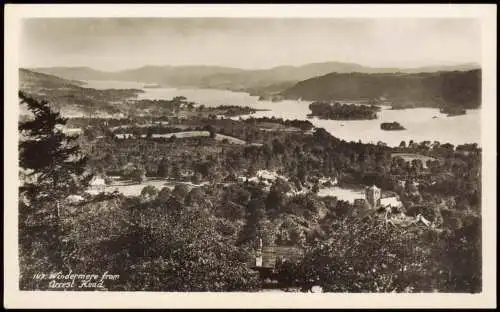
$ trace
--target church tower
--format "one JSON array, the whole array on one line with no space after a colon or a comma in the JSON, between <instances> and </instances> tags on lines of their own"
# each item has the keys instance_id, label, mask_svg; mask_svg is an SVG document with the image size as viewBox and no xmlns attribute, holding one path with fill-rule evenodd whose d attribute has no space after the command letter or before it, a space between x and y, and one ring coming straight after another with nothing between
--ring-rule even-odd
<instances>
[{"instance_id":1,"label":"church tower","mask_svg":"<svg viewBox=\"0 0 500 312\"><path fill-rule=\"evenodd\" d=\"M367 188L365 196L366 196L366 201L368 202L372 209L376 209L380 207L381 190L374 185L371 185L373 186Z\"/></svg>"}]
</instances>

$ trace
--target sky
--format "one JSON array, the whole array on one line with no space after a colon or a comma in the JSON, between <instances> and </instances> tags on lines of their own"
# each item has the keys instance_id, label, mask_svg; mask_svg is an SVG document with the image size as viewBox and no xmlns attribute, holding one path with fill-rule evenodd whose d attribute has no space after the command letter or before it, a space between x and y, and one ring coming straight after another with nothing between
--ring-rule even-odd
<instances>
[{"instance_id":1,"label":"sky","mask_svg":"<svg viewBox=\"0 0 500 312\"><path fill-rule=\"evenodd\" d=\"M216 65L249 69L261 69L285 65L300 66L308 63L334 61L355 63L373 67L412 67L469 63L481 64L481 26L479 20L461 18L391 19L350 19L331 18L325 19L297 18L83 18L32 18L23 20L20 53L21 67L84 66L110 71L141 67L148 65Z\"/></svg>"}]
</instances>

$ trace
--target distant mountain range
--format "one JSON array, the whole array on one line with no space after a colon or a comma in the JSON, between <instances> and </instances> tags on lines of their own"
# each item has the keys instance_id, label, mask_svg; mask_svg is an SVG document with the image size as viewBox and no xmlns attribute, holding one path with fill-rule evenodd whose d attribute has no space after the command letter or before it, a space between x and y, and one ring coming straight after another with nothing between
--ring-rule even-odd
<instances>
[{"instance_id":1,"label":"distant mountain range","mask_svg":"<svg viewBox=\"0 0 500 312\"><path fill-rule=\"evenodd\" d=\"M352 63L330 62L314 63L301 66L281 66L268 69L254 70L247 70L235 68L216 66L145 66L140 68L111 72L101 71L86 67L62 67L34 68L30 70L72 80L104 80L137 81L174 87L191 87L225 89L235 91L245 91L256 94L282 91L300 81L331 73L413 73L460 70L461 71L480 68L477 64L467 64L452 66L438 66L414 68L374 68Z\"/></svg>"},{"instance_id":2,"label":"distant mountain range","mask_svg":"<svg viewBox=\"0 0 500 312\"><path fill-rule=\"evenodd\" d=\"M260 70L248 70L216 66L145 66L140 68L113 72L101 71L86 67L60 67L21 69L21 81L23 85L36 78L30 88L42 90L42 94L50 95L58 106L64 100L79 106L89 108L91 100L101 102L97 106L109 109L113 107L112 103L133 95L137 92L123 91L103 94L103 90L82 92L81 80L105 80L132 81L174 87L212 88L247 92L253 95L270 95L288 99L321 100L329 100L362 98L373 101L384 98L392 102L394 108L419 107L425 106L438 107L454 107L475 108L481 106L481 71L477 64L467 64L452 66L439 66L412 68L374 68L352 63L328 62L308 64L303 66L283 66ZM105 96L105 100L100 100L97 94Z\"/></svg>"}]
</instances>

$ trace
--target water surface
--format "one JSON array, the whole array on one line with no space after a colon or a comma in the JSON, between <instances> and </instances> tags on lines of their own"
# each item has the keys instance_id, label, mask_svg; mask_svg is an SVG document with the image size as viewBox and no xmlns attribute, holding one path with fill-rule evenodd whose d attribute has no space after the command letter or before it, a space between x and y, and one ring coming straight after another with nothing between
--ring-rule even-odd
<instances>
[{"instance_id":1,"label":"water surface","mask_svg":"<svg viewBox=\"0 0 500 312\"><path fill-rule=\"evenodd\" d=\"M450 117L440 113L438 109L430 108L419 108L399 110L393 110L386 106L378 113L378 119L372 120L356 120L348 121L324 120L317 118L308 119L307 115L310 111L308 107L309 101L286 100L281 102L259 101L257 96L252 96L247 93L213 89L177 88L156 88L152 89L144 88L144 84L139 82L104 81L88 81L88 87L99 89L122 88L138 88L146 92L139 94L139 99L171 99L176 96L184 96L190 101L212 107L220 105L229 105L246 106L258 109L264 109L268 111L259 111L251 115L255 117L272 117L290 119L310 120L315 126L323 128L336 137L349 141L360 141L364 143L372 143L383 142L390 146L397 146L402 141L439 141L443 144L447 142L455 145L467 143L476 143L481 146L480 119L481 110L468 110L466 115ZM395 131L385 131L380 129L380 123L397 121L404 126L407 130ZM241 116L246 119L249 116Z\"/></svg>"}]
</instances>

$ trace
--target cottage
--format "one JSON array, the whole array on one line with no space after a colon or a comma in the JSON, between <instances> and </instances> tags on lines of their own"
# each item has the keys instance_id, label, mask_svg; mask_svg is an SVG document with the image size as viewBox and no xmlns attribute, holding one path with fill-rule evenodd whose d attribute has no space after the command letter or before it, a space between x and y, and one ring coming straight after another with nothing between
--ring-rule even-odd
<instances>
[{"instance_id":1,"label":"cottage","mask_svg":"<svg viewBox=\"0 0 500 312\"><path fill-rule=\"evenodd\" d=\"M402 202L395 196L391 197L381 198L380 201L380 205L381 207L400 208L403 206Z\"/></svg>"},{"instance_id":2,"label":"cottage","mask_svg":"<svg viewBox=\"0 0 500 312\"><path fill-rule=\"evenodd\" d=\"M416 221L415 221L416 223L420 222L424 224L424 225L428 227L429 226L430 226L432 222L426 219L420 214L419 213L416 217Z\"/></svg>"},{"instance_id":3,"label":"cottage","mask_svg":"<svg viewBox=\"0 0 500 312\"><path fill-rule=\"evenodd\" d=\"M256 176L258 179L263 181L264 182L272 183L273 182L279 178L285 181L287 181L287 178L278 174L277 173L273 171L263 170L258 170Z\"/></svg>"},{"instance_id":4,"label":"cottage","mask_svg":"<svg viewBox=\"0 0 500 312\"><path fill-rule=\"evenodd\" d=\"M194 171L190 169L182 169L180 172L180 176L183 178L189 178L193 176L194 176Z\"/></svg>"},{"instance_id":5,"label":"cottage","mask_svg":"<svg viewBox=\"0 0 500 312\"><path fill-rule=\"evenodd\" d=\"M390 218L387 222L392 225L397 226L408 227L412 225L419 225L423 224L424 226L428 227L432 225L432 222L426 219L421 215L419 214L415 217L410 217L401 212L400 214L394 217Z\"/></svg>"},{"instance_id":6,"label":"cottage","mask_svg":"<svg viewBox=\"0 0 500 312\"><path fill-rule=\"evenodd\" d=\"M73 194L74 195L70 195L65 199L70 203L78 203L83 201L85 199L82 196Z\"/></svg>"},{"instance_id":7,"label":"cottage","mask_svg":"<svg viewBox=\"0 0 500 312\"><path fill-rule=\"evenodd\" d=\"M62 131L66 134L70 136L74 136L79 135L83 133L83 130L80 128L63 128Z\"/></svg>"},{"instance_id":8,"label":"cottage","mask_svg":"<svg viewBox=\"0 0 500 312\"><path fill-rule=\"evenodd\" d=\"M89 183L89 188L87 189L87 193L93 194L97 194L105 191L106 182L105 181L103 177L96 175L91 179L91 180Z\"/></svg>"},{"instance_id":9,"label":"cottage","mask_svg":"<svg viewBox=\"0 0 500 312\"><path fill-rule=\"evenodd\" d=\"M368 203L372 208L372 209L376 209L380 207L381 190L374 185L371 185L373 186L367 188L365 192L366 200Z\"/></svg>"},{"instance_id":10,"label":"cottage","mask_svg":"<svg viewBox=\"0 0 500 312\"><path fill-rule=\"evenodd\" d=\"M304 254L304 250L301 248L293 246L263 246L260 238L259 243L256 253L255 262L251 265L252 269L258 271L262 279L271 278L275 278L277 273L276 266L280 263L288 261L296 261L302 258Z\"/></svg>"}]
</instances>

